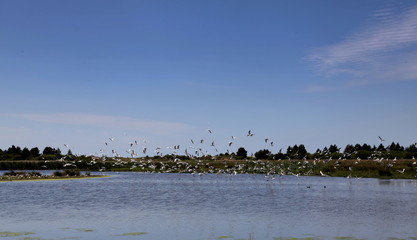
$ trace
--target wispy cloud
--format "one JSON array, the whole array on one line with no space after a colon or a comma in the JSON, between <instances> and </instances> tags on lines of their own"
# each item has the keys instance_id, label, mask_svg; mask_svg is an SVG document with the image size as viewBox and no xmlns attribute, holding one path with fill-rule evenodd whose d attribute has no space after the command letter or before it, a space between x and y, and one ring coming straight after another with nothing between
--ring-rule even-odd
<instances>
[{"instance_id":1,"label":"wispy cloud","mask_svg":"<svg viewBox=\"0 0 417 240\"><path fill-rule=\"evenodd\" d=\"M143 120L129 117L121 116L100 115L79 113L64 113L42 114L33 114L30 113L26 114L7 114L11 116L39 122L62 124L77 125L99 126L99 127L123 129L128 130L137 130L159 134L170 133L192 128L192 126L183 123L156 121Z\"/></svg>"},{"instance_id":2,"label":"wispy cloud","mask_svg":"<svg viewBox=\"0 0 417 240\"><path fill-rule=\"evenodd\" d=\"M319 73L327 77L334 77L343 75L345 77L344 86L350 86L365 85L383 81L410 80L417 80L416 60L417 52L417 5L401 9L399 14L397 7L393 7L377 10L361 30L347 37L344 41L328 46L321 47L312 51L308 58Z\"/></svg>"}]
</instances>

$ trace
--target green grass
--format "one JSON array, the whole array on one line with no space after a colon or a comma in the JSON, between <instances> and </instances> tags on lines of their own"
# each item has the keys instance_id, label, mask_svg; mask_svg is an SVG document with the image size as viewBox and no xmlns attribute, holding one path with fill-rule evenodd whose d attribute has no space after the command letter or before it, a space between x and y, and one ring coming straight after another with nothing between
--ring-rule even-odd
<instances>
[{"instance_id":1,"label":"green grass","mask_svg":"<svg viewBox=\"0 0 417 240\"><path fill-rule=\"evenodd\" d=\"M36 234L33 232L9 232L5 231L7 232L0 232L0 237L17 237L22 236Z\"/></svg>"},{"instance_id":2,"label":"green grass","mask_svg":"<svg viewBox=\"0 0 417 240\"><path fill-rule=\"evenodd\" d=\"M115 235L111 235L114 236L137 236L141 235L148 234L147 232L129 232L131 233L126 233Z\"/></svg>"}]
</instances>

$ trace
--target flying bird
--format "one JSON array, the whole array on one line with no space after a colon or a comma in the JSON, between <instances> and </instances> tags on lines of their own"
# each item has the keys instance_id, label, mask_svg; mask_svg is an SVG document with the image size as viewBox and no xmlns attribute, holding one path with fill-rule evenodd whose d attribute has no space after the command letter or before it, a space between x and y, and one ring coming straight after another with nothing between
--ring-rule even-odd
<instances>
[{"instance_id":1,"label":"flying bird","mask_svg":"<svg viewBox=\"0 0 417 240\"><path fill-rule=\"evenodd\" d=\"M252 130L249 130L247 136L253 136L254 134L250 131Z\"/></svg>"},{"instance_id":2,"label":"flying bird","mask_svg":"<svg viewBox=\"0 0 417 240\"><path fill-rule=\"evenodd\" d=\"M384 139L380 136L378 136L381 143L382 142L386 140Z\"/></svg>"}]
</instances>

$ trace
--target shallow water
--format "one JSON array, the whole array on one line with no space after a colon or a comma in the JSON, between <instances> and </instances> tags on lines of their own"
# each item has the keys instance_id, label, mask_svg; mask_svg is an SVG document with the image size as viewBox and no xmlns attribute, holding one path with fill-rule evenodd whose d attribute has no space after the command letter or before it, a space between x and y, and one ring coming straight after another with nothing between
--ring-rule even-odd
<instances>
[{"instance_id":1,"label":"shallow water","mask_svg":"<svg viewBox=\"0 0 417 240\"><path fill-rule=\"evenodd\" d=\"M0 237L6 239L109 239L179 240L242 239L272 240L289 238L310 239L417 239L417 180L388 180L282 176L270 181L262 175L213 175L193 176L189 174L127 173L103 173L113 176L108 178L85 179L57 181L15 182L0 182ZM6 233L32 233L27 235L11 236Z\"/></svg>"}]
</instances>

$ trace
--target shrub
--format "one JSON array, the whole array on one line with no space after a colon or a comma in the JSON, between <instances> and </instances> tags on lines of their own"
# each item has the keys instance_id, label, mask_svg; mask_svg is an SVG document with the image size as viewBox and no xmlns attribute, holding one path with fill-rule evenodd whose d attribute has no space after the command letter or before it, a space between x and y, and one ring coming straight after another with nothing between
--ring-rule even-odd
<instances>
[{"instance_id":1,"label":"shrub","mask_svg":"<svg viewBox=\"0 0 417 240\"><path fill-rule=\"evenodd\" d=\"M67 176L80 176L80 171L76 169L65 169L63 174Z\"/></svg>"},{"instance_id":2,"label":"shrub","mask_svg":"<svg viewBox=\"0 0 417 240\"><path fill-rule=\"evenodd\" d=\"M63 176L63 172L59 171L55 171L53 174L53 175L58 177Z\"/></svg>"}]
</instances>

